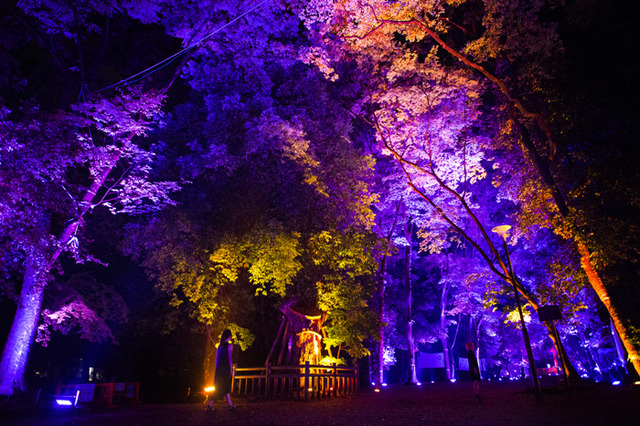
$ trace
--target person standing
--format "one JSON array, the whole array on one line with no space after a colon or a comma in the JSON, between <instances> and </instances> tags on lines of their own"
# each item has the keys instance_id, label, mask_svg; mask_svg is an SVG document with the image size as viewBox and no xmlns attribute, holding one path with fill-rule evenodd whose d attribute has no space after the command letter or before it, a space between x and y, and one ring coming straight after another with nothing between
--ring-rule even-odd
<instances>
[{"instance_id":1,"label":"person standing","mask_svg":"<svg viewBox=\"0 0 640 426\"><path fill-rule=\"evenodd\" d=\"M475 347L474 343L468 342L464 345L468 352L468 358L470 378L472 381L475 398L478 402L482 402L479 392L479 387L481 378L480 373L478 361L474 351Z\"/></svg>"},{"instance_id":2,"label":"person standing","mask_svg":"<svg viewBox=\"0 0 640 426\"><path fill-rule=\"evenodd\" d=\"M232 362L232 356L233 346L231 342L232 335L229 329L225 329L221 336L216 355L216 362L214 378L214 391L207 405L207 411L214 411L213 406L215 395L224 395L229 411L238 407L232 403L230 392L231 392L231 383L232 379L231 375L233 363Z\"/></svg>"}]
</instances>

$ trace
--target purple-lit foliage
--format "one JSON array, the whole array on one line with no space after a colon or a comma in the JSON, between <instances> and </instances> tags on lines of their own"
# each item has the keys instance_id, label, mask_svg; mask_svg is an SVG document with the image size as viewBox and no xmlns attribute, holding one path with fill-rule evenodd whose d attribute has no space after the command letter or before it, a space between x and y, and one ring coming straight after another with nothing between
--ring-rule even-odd
<instances>
[{"instance_id":1,"label":"purple-lit foliage","mask_svg":"<svg viewBox=\"0 0 640 426\"><path fill-rule=\"evenodd\" d=\"M10 395L17 389L24 389L23 373L42 307L44 291L60 268L60 256L67 253L78 262L93 260L84 232L85 222L91 218L94 209L104 207L113 213L135 214L152 211L172 202L168 195L179 187L172 182L152 181L150 175L153 155L141 141L153 122L158 119L163 93L132 87L109 96L81 96L85 100L72 105L66 105L72 85L58 86L60 72L67 53L73 58L82 40L98 28L89 19L95 13L109 15L120 10L120 5L111 10L98 3L75 9L53 2L41 4L36 8L31 2L23 2L18 13L34 24L26 38L15 37L17 47L30 37L42 37L41 31L59 47L40 51L43 69L52 66L50 94L58 93L61 110L50 112L52 102L36 90L40 82L37 78L12 81L3 103L0 127L2 142L1 237L4 243L2 265L7 274L2 286L17 302L17 312L2 356L0 393ZM95 316L96 308L85 304L87 299L78 298L46 308L41 338L46 339L49 326L64 332L73 324L78 326L87 337L108 338L110 333L103 320ZM81 65L67 71L86 78L93 76ZM76 51L70 52L64 48L74 45ZM12 30L19 21L9 21ZM32 97L20 99L20 92ZM28 74L29 68L16 70ZM15 57L21 58L19 49Z\"/></svg>"},{"instance_id":2,"label":"purple-lit foliage","mask_svg":"<svg viewBox=\"0 0 640 426\"><path fill-rule=\"evenodd\" d=\"M4 195L2 203L3 237L11 239L10 252L16 280L23 276L22 292L18 300L18 312L3 353L2 364L2 394L11 394L15 387L21 388L25 362L39 317L44 289L51 280L50 274L63 253L68 253L79 262L92 259L83 239L83 227L94 208L105 207L113 213L139 213L152 211L172 202L168 195L179 187L171 182L153 182L148 179L153 155L137 143L149 128L148 123L156 118L163 96L157 93L135 89L112 99L97 97L90 101L73 105L68 113L37 117L33 109L25 115L6 115L2 123L4 144L2 163L8 167L3 169ZM76 317L79 325L95 323L93 315L84 315L80 311L93 312L82 304L74 303L66 316ZM47 311L46 318L59 320L63 317ZM29 266L23 269L19 266L23 261Z\"/></svg>"},{"instance_id":3,"label":"purple-lit foliage","mask_svg":"<svg viewBox=\"0 0 640 426\"><path fill-rule=\"evenodd\" d=\"M296 17L271 3L208 39L188 60L182 76L190 88L188 101L174 108L155 137L168 172L187 181L178 207L167 209L149 222L130 227L130 252L138 252L162 289L174 295L174 303L188 309L216 335L228 324L255 331L265 326L255 319L272 317L278 312L264 309L295 297L301 309L326 310L328 317L326 348L339 358L346 351L355 357L368 353L363 341L376 334L378 322L369 309L377 240L370 230L373 224L372 202L377 198L371 189L374 162L352 146L353 119L343 105L360 89L354 84L330 85L314 67L298 62L296 52L306 50ZM220 2L212 19L194 12L194 17L206 19L197 35L177 31L177 20L171 30L188 40L223 26L227 19L249 9Z\"/></svg>"},{"instance_id":4,"label":"purple-lit foliage","mask_svg":"<svg viewBox=\"0 0 640 426\"><path fill-rule=\"evenodd\" d=\"M371 120L377 128L378 138L403 167L409 186L433 207L432 213L465 237L466 243L473 245L501 280L508 276L504 262L494 268L492 259L499 256L484 226L491 224L479 216L477 208L481 205L488 219L491 206L478 203L469 189L475 179L483 179L488 170L499 168L501 158L495 154L509 153L504 160L523 158L514 162L526 165L518 173L504 174L494 182L505 190L499 197L524 206L523 222L540 226L554 226L557 232L574 239L591 283L616 321L617 315L589 262L586 249L577 232L565 233L568 222L566 205L548 170L548 164L531 141L531 133L513 118L508 104L515 105L514 113L533 119L549 149L556 149L551 132L542 114L528 111L522 99L512 94L532 85L542 96L551 94L542 83L554 77L555 68L549 64L561 50L554 24L536 20L542 4L538 3L525 10L512 3L485 2L487 17L483 22L485 31L479 37L467 32L467 48L462 52L448 43L445 34L459 31L451 23L447 9L440 3L408 2L398 5L381 2L322 2L327 18L320 19L307 8L301 8L300 12L308 26L324 37L326 57L322 65L326 70L352 54L366 72L383 70L378 81L373 80L371 98L377 108ZM466 93L469 100L480 101L479 95L492 88L509 101L506 108L476 110L472 101L464 105L464 95L447 98L447 93ZM510 63L516 78L499 66L493 75L481 63L500 56L513 57ZM509 139L510 148L492 153L489 148L501 150L501 146L488 139L483 145L482 137L490 137L501 142ZM535 294L521 286L520 292L537 308ZM481 112L492 114L493 127L478 121ZM531 28L523 34L509 30L523 21ZM455 206L457 202L471 222L465 224ZM450 140L465 146L459 153L451 150ZM441 48L458 61L453 63L443 60ZM523 154L512 148L520 137L523 141ZM470 225L482 233L477 240L466 228ZM444 228L432 233L442 239ZM488 13L497 8L501 10L500 14ZM541 174L541 182L532 172ZM512 180L506 189L505 179ZM617 321L618 331L624 332ZM570 367L567 357L562 360ZM534 158L536 169L530 163ZM485 243L489 250L483 253ZM471 70L481 71L472 75Z\"/></svg>"}]
</instances>

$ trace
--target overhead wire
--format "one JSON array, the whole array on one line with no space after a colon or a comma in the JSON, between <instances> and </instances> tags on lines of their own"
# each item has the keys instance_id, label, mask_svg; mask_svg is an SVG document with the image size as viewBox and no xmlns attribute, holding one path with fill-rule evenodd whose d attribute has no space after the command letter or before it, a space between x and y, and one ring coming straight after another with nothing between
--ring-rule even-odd
<instances>
[{"instance_id":1,"label":"overhead wire","mask_svg":"<svg viewBox=\"0 0 640 426\"><path fill-rule=\"evenodd\" d=\"M234 18L220 27L210 32L195 42L170 56L141 71L116 83L90 93L97 93L109 90L121 86L126 86L134 83L162 69L172 63L176 59L202 44L205 41L224 29L255 10L270 0L263 0L258 4Z\"/></svg>"}]
</instances>

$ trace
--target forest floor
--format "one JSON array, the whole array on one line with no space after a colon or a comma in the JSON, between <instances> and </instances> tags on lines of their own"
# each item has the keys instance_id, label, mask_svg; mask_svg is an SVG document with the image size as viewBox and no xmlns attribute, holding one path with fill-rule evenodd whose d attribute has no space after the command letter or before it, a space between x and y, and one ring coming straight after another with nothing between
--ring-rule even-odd
<instances>
[{"instance_id":1,"label":"forest floor","mask_svg":"<svg viewBox=\"0 0 640 426\"><path fill-rule=\"evenodd\" d=\"M483 382L481 388L482 403L474 400L470 382L425 384L420 386L388 386L378 393L370 389L363 390L356 396L331 399L303 401L271 400L257 400L241 397L233 398L238 408L229 412L222 401L216 401L216 413L206 413L203 403L164 404L139 404L107 408L83 407L64 410L43 409L0 411L0 425L154 425L209 425L214 424L237 425L409 425L421 424L444 425L640 425L640 385L620 386L585 384L574 385L569 393L564 387L543 386L544 401L538 404L533 395L530 382Z\"/></svg>"}]
</instances>

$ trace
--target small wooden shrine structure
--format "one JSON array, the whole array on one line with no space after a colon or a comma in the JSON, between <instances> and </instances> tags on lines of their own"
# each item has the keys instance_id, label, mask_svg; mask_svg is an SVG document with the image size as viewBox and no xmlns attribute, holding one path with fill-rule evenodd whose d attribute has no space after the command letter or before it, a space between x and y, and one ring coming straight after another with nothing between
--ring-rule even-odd
<instances>
[{"instance_id":1,"label":"small wooden shrine structure","mask_svg":"<svg viewBox=\"0 0 640 426\"><path fill-rule=\"evenodd\" d=\"M264 366L255 368L234 368L233 377L232 393L250 395L255 397L304 399L337 397L358 394L358 366L352 367L333 365L321 365L322 357L322 341L326 336L324 325L327 315L321 311L305 314L299 311L308 310L296 306L296 300L291 300L279 308L283 315L280 327Z\"/></svg>"},{"instance_id":2,"label":"small wooden shrine structure","mask_svg":"<svg viewBox=\"0 0 640 426\"><path fill-rule=\"evenodd\" d=\"M322 340L326 335L323 325L326 319L326 313L303 314L294 309L296 300L290 300L279 308L283 315L279 330L265 363L275 366L295 366L304 365L306 361L312 364L320 364L322 347Z\"/></svg>"}]
</instances>

